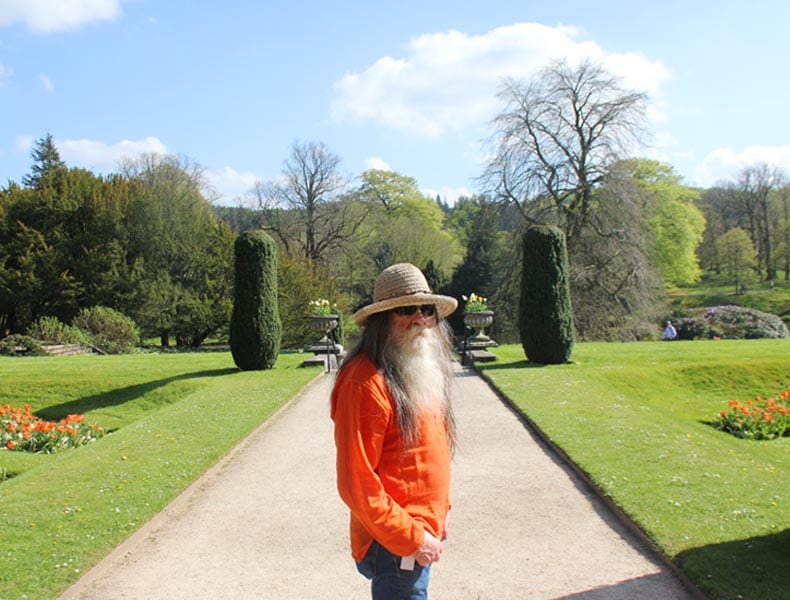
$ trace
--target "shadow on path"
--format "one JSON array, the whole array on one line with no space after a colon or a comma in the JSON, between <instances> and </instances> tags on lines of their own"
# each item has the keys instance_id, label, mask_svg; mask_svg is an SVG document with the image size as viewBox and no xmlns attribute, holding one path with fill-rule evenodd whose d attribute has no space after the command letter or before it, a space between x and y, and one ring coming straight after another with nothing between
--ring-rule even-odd
<instances>
[{"instance_id":1,"label":"shadow on path","mask_svg":"<svg viewBox=\"0 0 790 600\"><path fill-rule=\"evenodd\" d=\"M661 598L662 578L659 574L640 577L571 594L559 597L554 600L631 600L637 598Z\"/></svg>"}]
</instances>

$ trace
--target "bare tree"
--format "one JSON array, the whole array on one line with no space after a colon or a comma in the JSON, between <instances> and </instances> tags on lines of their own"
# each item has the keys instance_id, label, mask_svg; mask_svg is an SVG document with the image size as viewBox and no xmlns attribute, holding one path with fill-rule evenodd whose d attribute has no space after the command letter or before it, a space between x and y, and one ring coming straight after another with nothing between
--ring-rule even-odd
<instances>
[{"instance_id":1,"label":"bare tree","mask_svg":"<svg viewBox=\"0 0 790 600\"><path fill-rule=\"evenodd\" d=\"M582 339L637 339L644 335L658 298L660 283L646 253L651 244L645 224L644 197L619 165L640 146L647 133L644 126L647 101L645 93L625 89L621 81L598 64L586 61L574 67L562 60L549 65L528 82L505 80L499 94L505 109L494 119L493 156L483 176L494 198L518 207L528 226L545 223L557 225L565 232L571 266L571 280L576 328Z\"/></svg>"},{"instance_id":2,"label":"bare tree","mask_svg":"<svg viewBox=\"0 0 790 600\"><path fill-rule=\"evenodd\" d=\"M556 222L565 231L570 249L586 224L594 207L593 192L606 176L610 166L633 150L642 141L647 98L644 93L624 89L619 79L597 64L587 61L574 68L563 61L550 64L529 82L505 80L499 94L506 107L494 120L495 133L492 139L495 151L484 175L496 198L516 203L529 223Z\"/></svg>"},{"instance_id":3,"label":"bare tree","mask_svg":"<svg viewBox=\"0 0 790 600\"><path fill-rule=\"evenodd\" d=\"M261 219L260 226L275 235L289 253L296 246L305 257L318 262L324 253L352 238L361 220L353 206L342 197L348 183L345 177L339 173L340 158L328 150L323 143L304 143L296 141L292 147L290 157L286 160L280 177L277 181L256 183L250 194L260 212Z\"/></svg>"},{"instance_id":4,"label":"bare tree","mask_svg":"<svg viewBox=\"0 0 790 600\"><path fill-rule=\"evenodd\" d=\"M764 163L760 163L742 170L738 179L737 187L739 192L738 196L746 221L746 225L751 238L757 249L759 268L765 269L766 280L775 280L776 270L772 254L772 238L774 234L774 221L771 214L770 197L773 190L781 188L785 182L785 177L781 170Z\"/></svg>"}]
</instances>

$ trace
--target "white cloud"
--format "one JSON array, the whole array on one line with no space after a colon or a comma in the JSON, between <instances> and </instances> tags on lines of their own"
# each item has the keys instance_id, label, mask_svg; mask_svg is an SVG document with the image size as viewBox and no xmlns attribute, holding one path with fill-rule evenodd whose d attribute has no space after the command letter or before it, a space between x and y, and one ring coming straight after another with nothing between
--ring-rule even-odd
<instances>
[{"instance_id":1,"label":"white cloud","mask_svg":"<svg viewBox=\"0 0 790 600\"><path fill-rule=\"evenodd\" d=\"M421 190L424 195L432 199L435 199L437 195L441 197L442 201L450 206L454 206L459 197L464 196L471 197L473 194L467 187L451 187L445 186L439 189L425 188Z\"/></svg>"},{"instance_id":2,"label":"white cloud","mask_svg":"<svg viewBox=\"0 0 790 600\"><path fill-rule=\"evenodd\" d=\"M120 0L0 0L0 27L22 21L31 30L42 33L78 28L84 24L96 21L113 20L119 16L121 12Z\"/></svg>"},{"instance_id":3,"label":"white cloud","mask_svg":"<svg viewBox=\"0 0 790 600\"><path fill-rule=\"evenodd\" d=\"M565 57L572 63L587 58L602 61L614 74L622 76L627 86L655 93L670 74L661 62L649 60L639 53L609 53L593 42L579 40L581 34L577 28L565 26L551 27L535 23L519 23L491 30L482 36L455 31L422 35L409 41L404 58L382 57L363 71L347 74L335 83L331 117L338 121L376 121L395 129L407 130L428 137L436 137L447 131L482 126L494 115L498 105L496 92L503 77L526 78L553 59Z\"/></svg>"},{"instance_id":4,"label":"white cloud","mask_svg":"<svg viewBox=\"0 0 790 600\"><path fill-rule=\"evenodd\" d=\"M219 193L221 197L217 203L228 205L241 198L249 191L260 178L255 174L251 172L240 172L229 166L226 166L219 169L211 169L206 171L206 177L209 183L214 190Z\"/></svg>"},{"instance_id":5,"label":"white cloud","mask_svg":"<svg viewBox=\"0 0 790 600\"><path fill-rule=\"evenodd\" d=\"M363 162L364 166L364 170L375 170L390 171L392 170L390 165L380 157L370 157Z\"/></svg>"},{"instance_id":6,"label":"white cloud","mask_svg":"<svg viewBox=\"0 0 790 600\"><path fill-rule=\"evenodd\" d=\"M54 91L54 85L48 76L42 74L38 76L45 91L50 92Z\"/></svg>"},{"instance_id":7,"label":"white cloud","mask_svg":"<svg viewBox=\"0 0 790 600\"><path fill-rule=\"evenodd\" d=\"M135 158L140 155L149 153L162 154L167 154L167 147L157 137L147 137L141 140L124 140L112 145L100 141L90 140L56 140L55 144L63 160L68 164L90 169L105 170L111 170L116 168L120 159L126 157Z\"/></svg>"},{"instance_id":8,"label":"white cloud","mask_svg":"<svg viewBox=\"0 0 790 600\"><path fill-rule=\"evenodd\" d=\"M694 170L694 184L704 187L709 187L721 181L735 179L744 168L761 163L765 163L790 173L790 145L783 146L749 146L739 152L728 148L718 148L709 153Z\"/></svg>"},{"instance_id":9,"label":"white cloud","mask_svg":"<svg viewBox=\"0 0 790 600\"><path fill-rule=\"evenodd\" d=\"M0 63L0 87L3 87L5 85L5 81L13 76L14 72L12 68L4 65Z\"/></svg>"},{"instance_id":10,"label":"white cloud","mask_svg":"<svg viewBox=\"0 0 790 600\"><path fill-rule=\"evenodd\" d=\"M14 148L16 152L21 153L28 153L32 149L33 145L33 137L29 136L19 135L21 136L16 136L15 141Z\"/></svg>"}]
</instances>

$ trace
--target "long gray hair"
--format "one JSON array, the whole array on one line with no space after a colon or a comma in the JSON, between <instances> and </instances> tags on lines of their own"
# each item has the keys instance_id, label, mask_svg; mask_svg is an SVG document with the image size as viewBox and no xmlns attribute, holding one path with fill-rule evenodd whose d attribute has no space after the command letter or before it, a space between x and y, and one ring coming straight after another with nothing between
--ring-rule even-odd
<instances>
[{"instance_id":1,"label":"long gray hair","mask_svg":"<svg viewBox=\"0 0 790 600\"><path fill-rule=\"evenodd\" d=\"M399 425L403 435L406 447L413 447L419 442L419 424L418 413L414 403L408 401L401 365L392 360L389 350L391 342L391 329L388 312L374 313L368 318L360 340L348 353L341 366L340 371L357 355L364 354L373 362L382 374L394 401ZM443 419L451 452L455 449L457 440L455 419L452 404L452 333L445 320L436 315L437 322L433 332L438 337L439 363L443 376L440 401Z\"/></svg>"}]
</instances>

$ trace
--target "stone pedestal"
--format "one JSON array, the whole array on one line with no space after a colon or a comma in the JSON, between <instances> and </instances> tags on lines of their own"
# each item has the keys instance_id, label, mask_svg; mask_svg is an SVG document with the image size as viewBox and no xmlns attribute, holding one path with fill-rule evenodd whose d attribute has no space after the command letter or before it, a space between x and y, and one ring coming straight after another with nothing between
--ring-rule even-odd
<instances>
[{"instance_id":1,"label":"stone pedestal","mask_svg":"<svg viewBox=\"0 0 790 600\"><path fill-rule=\"evenodd\" d=\"M461 356L462 364L468 365L478 361L486 362L495 361L496 357L493 353L489 352L487 348L499 346L497 343L485 334L485 328L491 325L493 321L493 311L487 310L488 311L470 312L463 313L464 322L467 327L476 332L474 333L461 342L457 350Z\"/></svg>"},{"instance_id":2,"label":"stone pedestal","mask_svg":"<svg viewBox=\"0 0 790 600\"><path fill-rule=\"evenodd\" d=\"M308 366L323 365L328 373L332 368L337 369L339 363L339 359L343 357L344 351L342 345L335 343L330 336L330 332L337 327L339 320L338 315L315 315L308 318L308 325L313 329L323 334L321 338L310 344L305 348L305 352L310 352L314 355L308 358L303 361L301 366Z\"/></svg>"}]
</instances>

